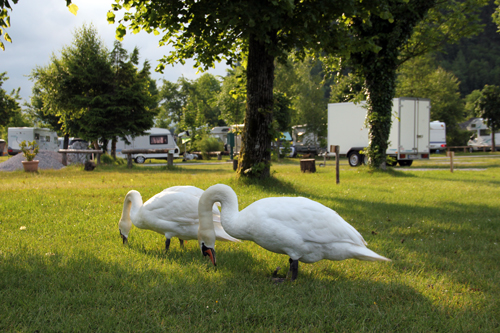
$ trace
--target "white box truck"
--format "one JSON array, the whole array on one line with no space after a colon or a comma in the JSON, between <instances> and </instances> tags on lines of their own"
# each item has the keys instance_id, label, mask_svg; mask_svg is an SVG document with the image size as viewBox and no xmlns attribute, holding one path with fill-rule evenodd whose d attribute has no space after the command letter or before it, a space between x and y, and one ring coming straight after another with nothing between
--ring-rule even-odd
<instances>
[{"instance_id":1,"label":"white box truck","mask_svg":"<svg viewBox=\"0 0 500 333\"><path fill-rule=\"evenodd\" d=\"M118 140L116 144L116 157L127 158L127 154L123 154L120 152L124 149L174 149L174 158L179 158L179 148L177 145L173 136L169 130L162 128L152 128L146 132L146 135L133 138L128 136L128 138L130 145L126 144L122 139ZM143 164L148 158L161 159L168 159L168 153L160 153L156 154L131 154L136 163ZM111 149L111 141L108 144L108 149Z\"/></svg>"},{"instance_id":2,"label":"white box truck","mask_svg":"<svg viewBox=\"0 0 500 333\"><path fill-rule=\"evenodd\" d=\"M444 122L436 121L432 121L434 122L430 122L430 145L429 147L431 152L435 151L444 150L446 149L446 125Z\"/></svg>"},{"instance_id":3,"label":"white box truck","mask_svg":"<svg viewBox=\"0 0 500 333\"><path fill-rule=\"evenodd\" d=\"M58 151L58 136L56 132L51 130L47 128L27 127L8 127L8 145L12 150L13 154L21 152L19 144L23 141L34 141L38 144L39 150Z\"/></svg>"},{"instance_id":4,"label":"white box truck","mask_svg":"<svg viewBox=\"0 0 500 333\"><path fill-rule=\"evenodd\" d=\"M430 151L429 145L430 131L430 99L404 97L393 99L392 116L392 124L390 132L388 148L386 154L394 158L397 163L402 166L410 166L415 159L428 159ZM347 156L350 166L357 166L365 161L365 155L360 153L368 144L368 129L365 125L365 120L367 113L365 101L358 104L350 103L336 103L328 104L328 146L339 145L339 152L341 156Z\"/></svg>"}]
</instances>

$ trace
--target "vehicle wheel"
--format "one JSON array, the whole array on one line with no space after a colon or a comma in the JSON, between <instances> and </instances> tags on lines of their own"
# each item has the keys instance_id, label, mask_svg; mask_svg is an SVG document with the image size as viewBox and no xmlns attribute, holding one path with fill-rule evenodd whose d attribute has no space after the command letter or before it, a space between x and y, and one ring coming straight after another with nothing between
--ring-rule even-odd
<instances>
[{"instance_id":1,"label":"vehicle wheel","mask_svg":"<svg viewBox=\"0 0 500 333\"><path fill-rule=\"evenodd\" d=\"M355 151L355 152L350 153L348 157L349 165L353 167L356 167L360 165L361 163L361 158L359 152Z\"/></svg>"},{"instance_id":2,"label":"vehicle wheel","mask_svg":"<svg viewBox=\"0 0 500 333\"><path fill-rule=\"evenodd\" d=\"M414 160L402 160L398 161L399 165L403 167L404 166L411 166L413 161Z\"/></svg>"},{"instance_id":3,"label":"vehicle wheel","mask_svg":"<svg viewBox=\"0 0 500 333\"><path fill-rule=\"evenodd\" d=\"M145 160L144 156L139 156L135 158L135 162L139 164L143 164L145 161Z\"/></svg>"}]
</instances>

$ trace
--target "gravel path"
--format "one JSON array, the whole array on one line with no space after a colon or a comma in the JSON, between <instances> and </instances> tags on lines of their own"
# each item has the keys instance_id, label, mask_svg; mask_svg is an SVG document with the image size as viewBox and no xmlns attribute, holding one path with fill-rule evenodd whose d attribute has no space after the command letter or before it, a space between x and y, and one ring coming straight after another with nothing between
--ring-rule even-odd
<instances>
[{"instance_id":1,"label":"gravel path","mask_svg":"<svg viewBox=\"0 0 500 333\"><path fill-rule=\"evenodd\" d=\"M39 151L34 160L39 160L39 169L60 169L64 167L62 163L62 158L61 154L56 152L50 151ZM24 170L22 162L26 160L23 154L19 153L6 161L0 164L0 171L9 171Z\"/></svg>"}]
</instances>

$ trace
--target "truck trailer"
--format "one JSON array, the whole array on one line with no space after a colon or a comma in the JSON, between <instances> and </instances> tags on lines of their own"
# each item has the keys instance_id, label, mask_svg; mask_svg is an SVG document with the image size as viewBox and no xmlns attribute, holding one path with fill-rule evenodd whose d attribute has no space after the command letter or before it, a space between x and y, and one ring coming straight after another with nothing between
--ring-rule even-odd
<instances>
[{"instance_id":1,"label":"truck trailer","mask_svg":"<svg viewBox=\"0 0 500 333\"><path fill-rule=\"evenodd\" d=\"M401 166L410 166L415 159L429 159L430 147L430 99L402 97L393 99L392 116L392 123L390 132L388 148L385 153L395 160L387 162L389 166L394 166L397 162ZM369 144L368 129L365 125L365 120L367 115L366 102L356 103L336 103L328 104L328 146L338 145L340 155L348 158L349 163L352 167L365 163L365 156L362 152Z\"/></svg>"}]
</instances>

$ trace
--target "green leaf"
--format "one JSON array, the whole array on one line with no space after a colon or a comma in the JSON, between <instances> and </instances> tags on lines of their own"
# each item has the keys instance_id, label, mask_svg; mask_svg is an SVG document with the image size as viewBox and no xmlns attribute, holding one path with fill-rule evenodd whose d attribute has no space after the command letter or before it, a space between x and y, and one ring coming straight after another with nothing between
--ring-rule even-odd
<instances>
[{"instance_id":1,"label":"green leaf","mask_svg":"<svg viewBox=\"0 0 500 333\"><path fill-rule=\"evenodd\" d=\"M4 45L0 40L0 47L4 52L5 50L5 49Z\"/></svg>"},{"instance_id":2,"label":"green leaf","mask_svg":"<svg viewBox=\"0 0 500 333\"><path fill-rule=\"evenodd\" d=\"M70 12L76 16L77 15L78 7L78 6L74 4L71 4L67 6Z\"/></svg>"},{"instance_id":3,"label":"green leaf","mask_svg":"<svg viewBox=\"0 0 500 333\"><path fill-rule=\"evenodd\" d=\"M12 41L10 37L6 32L4 35L4 39L9 42L12 43Z\"/></svg>"},{"instance_id":4,"label":"green leaf","mask_svg":"<svg viewBox=\"0 0 500 333\"><path fill-rule=\"evenodd\" d=\"M113 12L109 11L108 10L107 16L107 20L109 24L111 24L115 23L115 14Z\"/></svg>"},{"instance_id":5,"label":"green leaf","mask_svg":"<svg viewBox=\"0 0 500 333\"><path fill-rule=\"evenodd\" d=\"M126 34L126 27L122 24L121 24L117 27L116 32L116 39L120 41L123 41L123 38Z\"/></svg>"}]
</instances>

